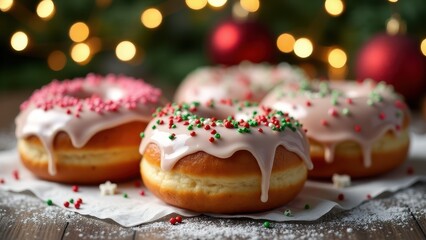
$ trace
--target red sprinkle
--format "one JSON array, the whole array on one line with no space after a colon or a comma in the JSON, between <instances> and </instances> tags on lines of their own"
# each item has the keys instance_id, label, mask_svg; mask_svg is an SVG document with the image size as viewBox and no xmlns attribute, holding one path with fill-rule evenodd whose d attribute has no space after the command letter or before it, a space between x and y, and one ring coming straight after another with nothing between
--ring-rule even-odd
<instances>
[{"instance_id":1,"label":"red sprinkle","mask_svg":"<svg viewBox=\"0 0 426 240\"><path fill-rule=\"evenodd\" d=\"M331 116L336 117L338 116L338 113L336 109L334 108L330 108L328 112Z\"/></svg>"},{"instance_id":2,"label":"red sprinkle","mask_svg":"<svg viewBox=\"0 0 426 240\"><path fill-rule=\"evenodd\" d=\"M0 178L0 184L4 184L5 182L6 181L2 178Z\"/></svg>"},{"instance_id":3,"label":"red sprinkle","mask_svg":"<svg viewBox=\"0 0 426 240\"><path fill-rule=\"evenodd\" d=\"M306 106L309 107L312 105L310 101L308 101L310 100L306 101Z\"/></svg>"},{"instance_id":4,"label":"red sprinkle","mask_svg":"<svg viewBox=\"0 0 426 240\"><path fill-rule=\"evenodd\" d=\"M67 208L68 208L70 203L67 201L63 203L63 206Z\"/></svg>"},{"instance_id":5,"label":"red sprinkle","mask_svg":"<svg viewBox=\"0 0 426 240\"><path fill-rule=\"evenodd\" d=\"M214 142L214 138L212 137L210 137L209 140L212 144Z\"/></svg>"},{"instance_id":6,"label":"red sprinkle","mask_svg":"<svg viewBox=\"0 0 426 240\"><path fill-rule=\"evenodd\" d=\"M142 196L145 196L145 194L144 190L142 190L138 193Z\"/></svg>"},{"instance_id":7,"label":"red sprinkle","mask_svg":"<svg viewBox=\"0 0 426 240\"><path fill-rule=\"evenodd\" d=\"M368 200L372 199L372 196L369 194L367 194L366 197Z\"/></svg>"},{"instance_id":8,"label":"red sprinkle","mask_svg":"<svg viewBox=\"0 0 426 240\"><path fill-rule=\"evenodd\" d=\"M77 185L73 185L72 188L73 193L74 192L78 192L79 191L79 187Z\"/></svg>"},{"instance_id":9,"label":"red sprinkle","mask_svg":"<svg viewBox=\"0 0 426 240\"><path fill-rule=\"evenodd\" d=\"M204 129L206 130L210 130L210 125L205 125Z\"/></svg>"},{"instance_id":10,"label":"red sprinkle","mask_svg":"<svg viewBox=\"0 0 426 240\"><path fill-rule=\"evenodd\" d=\"M80 203L78 202L77 201L74 205L75 208L78 209L80 208Z\"/></svg>"},{"instance_id":11,"label":"red sprinkle","mask_svg":"<svg viewBox=\"0 0 426 240\"><path fill-rule=\"evenodd\" d=\"M169 222L173 225L175 225L177 221L176 220L176 219L172 217L173 218L170 218Z\"/></svg>"},{"instance_id":12,"label":"red sprinkle","mask_svg":"<svg viewBox=\"0 0 426 240\"><path fill-rule=\"evenodd\" d=\"M84 201L80 198L78 198L76 202L77 203L82 204L83 202Z\"/></svg>"},{"instance_id":13,"label":"red sprinkle","mask_svg":"<svg viewBox=\"0 0 426 240\"><path fill-rule=\"evenodd\" d=\"M344 194L340 193L338 196L338 200L341 201L345 200L344 199Z\"/></svg>"},{"instance_id":14,"label":"red sprinkle","mask_svg":"<svg viewBox=\"0 0 426 240\"><path fill-rule=\"evenodd\" d=\"M175 219L178 223L181 223L182 221L182 217L180 216L176 216Z\"/></svg>"},{"instance_id":15,"label":"red sprinkle","mask_svg":"<svg viewBox=\"0 0 426 240\"><path fill-rule=\"evenodd\" d=\"M196 136L196 132L193 131L189 134L193 137Z\"/></svg>"},{"instance_id":16,"label":"red sprinkle","mask_svg":"<svg viewBox=\"0 0 426 240\"><path fill-rule=\"evenodd\" d=\"M360 130L362 130L360 125L355 125L354 128L355 132L359 132L358 133L362 131Z\"/></svg>"},{"instance_id":17,"label":"red sprinkle","mask_svg":"<svg viewBox=\"0 0 426 240\"><path fill-rule=\"evenodd\" d=\"M326 120L322 119L321 121L321 125L326 126L328 126L328 122Z\"/></svg>"},{"instance_id":18,"label":"red sprinkle","mask_svg":"<svg viewBox=\"0 0 426 240\"><path fill-rule=\"evenodd\" d=\"M414 174L414 170L412 166L408 166L410 167L407 167L406 173L408 174L406 175L413 175Z\"/></svg>"},{"instance_id":19,"label":"red sprinkle","mask_svg":"<svg viewBox=\"0 0 426 240\"><path fill-rule=\"evenodd\" d=\"M386 119L386 117L385 113L381 112L379 115L379 118L382 120Z\"/></svg>"},{"instance_id":20,"label":"red sprinkle","mask_svg":"<svg viewBox=\"0 0 426 240\"><path fill-rule=\"evenodd\" d=\"M346 101L346 103L351 104L353 103L353 100L351 98L347 98Z\"/></svg>"},{"instance_id":21,"label":"red sprinkle","mask_svg":"<svg viewBox=\"0 0 426 240\"><path fill-rule=\"evenodd\" d=\"M209 133L214 134L216 134L218 132L214 129Z\"/></svg>"},{"instance_id":22,"label":"red sprinkle","mask_svg":"<svg viewBox=\"0 0 426 240\"><path fill-rule=\"evenodd\" d=\"M19 180L20 178L18 170L14 170L12 173L13 176L15 180Z\"/></svg>"},{"instance_id":23,"label":"red sprinkle","mask_svg":"<svg viewBox=\"0 0 426 240\"><path fill-rule=\"evenodd\" d=\"M396 125L395 128L398 132L401 128L401 126L400 125Z\"/></svg>"},{"instance_id":24,"label":"red sprinkle","mask_svg":"<svg viewBox=\"0 0 426 240\"><path fill-rule=\"evenodd\" d=\"M262 128L258 128L258 132L263 133L263 129Z\"/></svg>"},{"instance_id":25,"label":"red sprinkle","mask_svg":"<svg viewBox=\"0 0 426 240\"><path fill-rule=\"evenodd\" d=\"M189 123L190 122L186 121L185 120L184 125L189 125Z\"/></svg>"}]
</instances>

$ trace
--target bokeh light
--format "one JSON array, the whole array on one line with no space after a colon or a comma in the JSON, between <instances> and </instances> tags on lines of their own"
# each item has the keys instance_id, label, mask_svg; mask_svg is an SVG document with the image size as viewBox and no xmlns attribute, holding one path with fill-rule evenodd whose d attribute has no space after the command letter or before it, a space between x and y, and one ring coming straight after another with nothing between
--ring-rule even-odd
<instances>
[{"instance_id":1,"label":"bokeh light","mask_svg":"<svg viewBox=\"0 0 426 240\"><path fill-rule=\"evenodd\" d=\"M342 13L344 9L344 5L342 1L340 0L326 0L324 4L324 5L326 12L333 16L337 16L341 14Z\"/></svg>"},{"instance_id":2,"label":"bokeh light","mask_svg":"<svg viewBox=\"0 0 426 240\"><path fill-rule=\"evenodd\" d=\"M71 58L76 62L82 64L88 63L91 52L90 48L87 44L83 43L78 43L74 45L73 45L71 49Z\"/></svg>"},{"instance_id":3,"label":"bokeh light","mask_svg":"<svg viewBox=\"0 0 426 240\"><path fill-rule=\"evenodd\" d=\"M223 6L227 3L227 0L208 0L209 5L216 8L219 8Z\"/></svg>"},{"instance_id":4,"label":"bokeh light","mask_svg":"<svg viewBox=\"0 0 426 240\"><path fill-rule=\"evenodd\" d=\"M244 19L248 16L249 12L243 8L242 7L240 3L241 2L236 1L233 5L232 10L233 17L237 19Z\"/></svg>"},{"instance_id":5,"label":"bokeh light","mask_svg":"<svg viewBox=\"0 0 426 240\"><path fill-rule=\"evenodd\" d=\"M301 58L306 58L310 56L312 54L313 50L313 45L311 41L309 39L305 38L301 38L297 39L294 45L294 51L297 56Z\"/></svg>"},{"instance_id":6,"label":"bokeh light","mask_svg":"<svg viewBox=\"0 0 426 240\"><path fill-rule=\"evenodd\" d=\"M426 38L422 40L420 47L422 52L425 57L426 55Z\"/></svg>"},{"instance_id":7,"label":"bokeh light","mask_svg":"<svg viewBox=\"0 0 426 240\"><path fill-rule=\"evenodd\" d=\"M49 54L47 61L49 68L55 71L59 71L63 69L65 67L67 60L66 55L61 51L54 51Z\"/></svg>"},{"instance_id":8,"label":"bokeh light","mask_svg":"<svg viewBox=\"0 0 426 240\"><path fill-rule=\"evenodd\" d=\"M1 11L6 12L10 10L13 6L14 1L12 0L0 0L0 9Z\"/></svg>"},{"instance_id":9,"label":"bokeh light","mask_svg":"<svg viewBox=\"0 0 426 240\"><path fill-rule=\"evenodd\" d=\"M85 41L88 37L90 33L89 27L85 23L81 22L76 22L70 27L69 32L69 36L73 42L80 42Z\"/></svg>"},{"instance_id":10,"label":"bokeh light","mask_svg":"<svg viewBox=\"0 0 426 240\"><path fill-rule=\"evenodd\" d=\"M148 28L155 28L159 26L161 24L163 16L159 10L155 8L149 8L144 11L141 16L141 21L144 26Z\"/></svg>"},{"instance_id":11,"label":"bokeh light","mask_svg":"<svg viewBox=\"0 0 426 240\"><path fill-rule=\"evenodd\" d=\"M42 0L37 6L36 11L37 15L41 18L45 20L48 20L52 18L55 12L55 6L52 0Z\"/></svg>"},{"instance_id":12,"label":"bokeh light","mask_svg":"<svg viewBox=\"0 0 426 240\"><path fill-rule=\"evenodd\" d=\"M335 68L341 68L346 65L347 60L347 56L345 52L341 49L337 48L335 48L331 50L328 55L328 61L331 66Z\"/></svg>"},{"instance_id":13,"label":"bokeh light","mask_svg":"<svg viewBox=\"0 0 426 240\"><path fill-rule=\"evenodd\" d=\"M277 46L280 51L285 53L289 53L293 51L295 42L295 38L290 34L286 33L283 33L278 37L276 42Z\"/></svg>"},{"instance_id":14,"label":"bokeh light","mask_svg":"<svg viewBox=\"0 0 426 240\"><path fill-rule=\"evenodd\" d=\"M244 9L249 12L255 12L259 9L260 5L260 4L259 0L240 0L241 7Z\"/></svg>"},{"instance_id":15,"label":"bokeh light","mask_svg":"<svg viewBox=\"0 0 426 240\"><path fill-rule=\"evenodd\" d=\"M394 3L398 2L398 0L388 0L389 2Z\"/></svg>"},{"instance_id":16,"label":"bokeh light","mask_svg":"<svg viewBox=\"0 0 426 240\"><path fill-rule=\"evenodd\" d=\"M26 33L22 32L23 31L18 31L13 34L11 38L10 43L13 49L17 51L23 51L28 45L29 39Z\"/></svg>"},{"instance_id":17,"label":"bokeh light","mask_svg":"<svg viewBox=\"0 0 426 240\"><path fill-rule=\"evenodd\" d=\"M207 0L185 0L186 5L191 9L194 10L199 10L204 8L207 4Z\"/></svg>"},{"instance_id":18,"label":"bokeh light","mask_svg":"<svg viewBox=\"0 0 426 240\"><path fill-rule=\"evenodd\" d=\"M122 61L129 61L132 59L133 59L136 54L136 48L134 44L132 42L128 41L121 41L116 47L115 51L117 58L121 60Z\"/></svg>"}]
</instances>

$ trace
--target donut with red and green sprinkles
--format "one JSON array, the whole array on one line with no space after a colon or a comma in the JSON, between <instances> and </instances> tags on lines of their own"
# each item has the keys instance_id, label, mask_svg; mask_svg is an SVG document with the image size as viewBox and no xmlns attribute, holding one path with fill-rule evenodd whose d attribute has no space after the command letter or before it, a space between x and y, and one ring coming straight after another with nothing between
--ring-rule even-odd
<instances>
[{"instance_id":1,"label":"donut with red and green sprinkles","mask_svg":"<svg viewBox=\"0 0 426 240\"><path fill-rule=\"evenodd\" d=\"M171 198L162 196L161 192L155 190L148 182L165 181L163 174L176 177L173 172L181 159L201 153L217 159L225 159L232 158L238 151L247 151L255 160L257 171L255 178L258 183L254 188L258 195L253 202L260 206L264 203L268 203L268 194L270 190L272 175L276 157L277 148L282 147L291 155L297 158L303 172L312 167L309 155L309 148L305 133L304 126L298 121L285 112L276 110L246 101L222 100L212 100L206 103L194 102L177 104L172 102L162 108L158 108L154 114L154 118L142 134L143 138L140 147L140 152L144 157L141 164L142 177L148 188L165 201L184 208L190 206L180 202L170 202ZM151 160L144 160L152 157L153 144L160 150L157 155L159 164L156 174L150 171L157 167L151 165ZM227 210L224 212L235 211L245 211L238 206L235 210ZM200 187L191 190L196 196ZM226 169L217 169L217 171L230 171ZM206 187L215 188L212 184ZM210 208L205 211L215 211ZM272 202L276 201L275 196ZM191 209L199 211L201 209ZM240 184L236 181L236 185Z\"/></svg>"}]
</instances>

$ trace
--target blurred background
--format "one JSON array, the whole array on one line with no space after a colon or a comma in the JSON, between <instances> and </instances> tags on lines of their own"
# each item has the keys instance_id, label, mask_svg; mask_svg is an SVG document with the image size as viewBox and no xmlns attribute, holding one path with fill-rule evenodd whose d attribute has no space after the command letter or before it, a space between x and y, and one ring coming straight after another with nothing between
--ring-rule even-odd
<instances>
[{"instance_id":1,"label":"blurred background","mask_svg":"<svg viewBox=\"0 0 426 240\"><path fill-rule=\"evenodd\" d=\"M413 106L419 105L426 88L426 4L425 0L351 0L317 0L311 1L289 0L272 1L260 0L168 0L164 1L104 0L76 0L72 1L32 0L0 0L0 52L1 56L0 77L0 92L16 89L35 89L55 79L62 79L83 76L89 72L106 73L121 73L142 78L160 87L173 90L189 72L200 66L218 64L233 65L245 60L276 63L283 61L302 67L310 77L325 79L360 79L371 77L392 83L405 95Z\"/></svg>"}]
</instances>

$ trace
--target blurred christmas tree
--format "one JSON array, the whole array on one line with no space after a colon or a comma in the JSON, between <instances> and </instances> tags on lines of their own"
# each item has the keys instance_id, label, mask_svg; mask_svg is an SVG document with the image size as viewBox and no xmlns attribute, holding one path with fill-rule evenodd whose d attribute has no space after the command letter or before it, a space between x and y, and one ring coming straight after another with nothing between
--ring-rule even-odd
<instances>
[{"instance_id":1,"label":"blurred christmas tree","mask_svg":"<svg viewBox=\"0 0 426 240\"><path fill-rule=\"evenodd\" d=\"M340 0L312 1L289 0L281 1L235 0L199 0L135 1L127 0L115 1L109 0L39 1L0 0L0 42L1 63L0 70L0 89L25 88L34 88L46 83L55 78L61 79L84 75L89 72L108 73L121 73L141 77L160 86L176 86L188 72L199 66L222 62L214 57L216 49L207 44L212 41L212 30L225 20L254 21L269 31L273 46L272 55L265 59L275 62L284 61L300 65L313 77L334 78L355 78L353 67L360 47L377 33L396 30L406 27L406 35L418 40L417 46L420 52L420 43L423 39L423 54L426 55L426 27L426 4L424 0L388 1L384 0L376 1L367 0L347 1ZM250 37L259 33L255 30L243 36ZM253 46L253 52L260 50Z\"/></svg>"}]
</instances>

